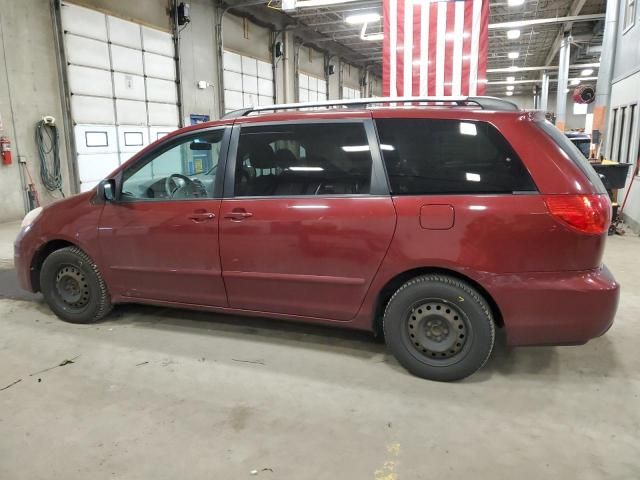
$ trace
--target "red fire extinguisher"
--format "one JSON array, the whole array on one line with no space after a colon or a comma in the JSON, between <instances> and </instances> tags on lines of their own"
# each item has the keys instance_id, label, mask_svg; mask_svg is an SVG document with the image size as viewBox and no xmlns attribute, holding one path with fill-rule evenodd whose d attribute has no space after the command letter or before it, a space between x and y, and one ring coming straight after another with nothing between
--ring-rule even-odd
<instances>
[{"instance_id":1,"label":"red fire extinguisher","mask_svg":"<svg viewBox=\"0 0 640 480\"><path fill-rule=\"evenodd\" d=\"M0 150L2 157L2 161L3 165L11 165L12 163L11 143L8 137L2 136L0 139Z\"/></svg>"}]
</instances>

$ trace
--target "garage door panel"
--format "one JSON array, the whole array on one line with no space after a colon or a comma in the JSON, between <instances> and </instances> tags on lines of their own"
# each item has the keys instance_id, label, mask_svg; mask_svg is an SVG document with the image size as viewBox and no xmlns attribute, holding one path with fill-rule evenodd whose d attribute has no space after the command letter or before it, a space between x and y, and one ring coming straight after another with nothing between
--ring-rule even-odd
<instances>
[{"instance_id":1,"label":"garage door panel","mask_svg":"<svg viewBox=\"0 0 640 480\"><path fill-rule=\"evenodd\" d=\"M174 57L174 46L171 34L147 27L142 27L142 32L143 46L144 50L150 52L172 57Z\"/></svg>"},{"instance_id":2,"label":"garage door panel","mask_svg":"<svg viewBox=\"0 0 640 480\"><path fill-rule=\"evenodd\" d=\"M125 125L127 124L132 125L147 125L147 114L145 101L137 101L120 99L116 99L116 112L118 124Z\"/></svg>"},{"instance_id":3,"label":"garage door panel","mask_svg":"<svg viewBox=\"0 0 640 480\"><path fill-rule=\"evenodd\" d=\"M113 97L113 91L111 73L105 70L74 65L68 65L68 78L70 93L75 94L88 95L106 97Z\"/></svg>"},{"instance_id":4,"label":"garage door panel","mask_svg":"<svg viewBox=\"0 0 640 480\"><path fill-rule=\"evenodd\" d=\"M257 76L257 59L245 56L242 56L242 73L248 75Z\"/></svg>"},{"instance_id":5,"label":"garage door panel","mask_svg":"<svg viewBox=\"0 0 640 480\"><path fill-rule=\"evenodd\" d=\"M272 105L274 104L272 96L267 96L259 95L258 100L258 104L262 106L263 105Z\"/></svg>"},{"instance_id":6,"label":"garage door panel","mask_svg":"<svg viewBox=\"0 0 640 480\"><path fill-rule=\"evenodd\" d=\"M144 74L142 58L142 51L115 45L111 45L111 49L112 67L114 71L129 73L140 75Z\"/></svg>"},{"instance_id":7,"label":"garage door panel","mask_svg":"<svg viewBox=\"0 0 640 480\"><path fill-rule=\"evenodd\" d=\"M78 154L95 154L118 153L118 148L116 130L115 125L88 125L84 124L74 126L74 136L76 148Z\"/></svg>"},{"instance_id":8,"label":"garage door panel","mask_svg":"<svg viewBox=\"0 0 640 480\"><path fill-rule=\"evenodd\" d=\"M148 101L164 103L177 103L177 90L175 82L171 81L151 78L146 78L147 92L147 99Z\"/></svg>"},{"instance_id":9,"label":"garage door panel","mask_svg":"<svg viewBox=\"0 0 640 480\"><path fill-rule=\"evenodd\" d=\"M300 75L299 73L299 88L302 89L308 89L309 87L308 88L309 77L306 75L301 73Z\"/></svg>"},{"instance_id":10,"label":"garage door panel","mask_svg":"<svg viewBox=\"0 0 640 480\"><path fill-rule=\"evenodd\" d=\"M227 70L239 73L242 73L242 61L241 56L233 52L225 51L223 59L224 66L224 70Z\"/></svg>"},{"instance_id":11,"label":"garage door panel","mask_svg":"<svg viewBox=\"0 0 640 480\"><path fill-rule=\"evenodd\" d=\"M239 73L225 70L223 75L224 85L225 89L241 92L242 90L242 75Z\"/></svg>"},{"instance_id":12,"label":"garage door panel","mask_svg":"<svg viewBox=\"0 0 640 480\"><path fill-rule=\"evenodd\" d=\"M179 114L177 105L173 104L168 104L149 102L147 104L149 119L149 124L156 125L175 125L179 124Z\"/></svg>"},{"instance_id":13,"label":"garage door panel","mask_svg":"<svg viewBox=\"0 0 640 480\"><path fill-rule=\"evenodd\" d=\"M97 154L93 155L79 154L78 158L79 176L80 182L96 182L106 177L120 165L119 156L116 152L112 154Z\"/></svg>"},{"instance_id":14,"label":"garage door panel","mask_svg":"<svg viewBox=\"0 0 640 480\"><path fill-rule=\"evenodd\" d=\"M245 93L243 94L243 98L244 106L247 107L258 106L259 102L258 101L258 95L256 94Z\"/></svg>"},{"instance_id":15,"label":"garage door panel","mask_svg":"<svg viewBox=\"0 0 640 480\"><path fill-rule=\"evenodd\" d=\"M116 98L145 101L145 89L144 78L141 76L117 72L116 71L113 75L115 94Z\"/></svg>"},{"instance_id":16,"label":"garage door panel","mask_svg":"<svg viewBox=\"0 0 640 480\"><path fill-rule=\"evenodd\" d=\"M257 94L258 92L258 77L254 76L243 75L242 80L242 85L244 93Z\"/></svg>"},{"instance_id":17,"label":"garage door panel","mask_svg":"<svg viewBox=\"0 0 640 480\"><path fill-rule=\"evenodd\" d=\"M149 134L147 126L124 126L122 125L117 127L118 136L119 150L122 153L136 153L149 144ZM121 154L120 160L123 161Z\"/></svg>"},{"instance_id":18,"label":"garage door panel","mask_svg":"<svg viewBox=\"0 0 640 480\"><path fill-rule=\"evenodd\" d=\"M108 15L108 24L109 40L114 44L121 45L137 49L142 49L140 26L135 23L114 17Z\"/></svg>"},{"instance_id":19,"label":"garage door panel","mask_svg":"<svg viewBox=\"0 0 640 480\"><path fill-rule=\"evenodd\" d=\"M108 70L110 69L109 52L108 53L107 43L100 41L77 36L67 33L65 36L66 53L67 61L72 64L86 66L102 68Z\"/></svg>"},{"instance_id":20,"label":"garage door panel","mask_svg":"<svg viewBox=\"0 0 640 480\"><path fill-rule=\"evenodd\" d=\"M150 144L162 138L172 132L179 128L175 125L171 126L153 126L149 127L149 138Z\"/></svg>"},{"instance_id":21,"label":"garage door panel","mask_svg":"<svg viewBox=\"0 0 640 480\"><path fill-rule=\"evenodd\" d=\"M259 78L258 81L258 92L260 95L273 96L273 82L270 80Z\"/></svg>"},{"instance_id":22,"label":"garage door panel","mask_svg":"<svg viewBox=\"0 0 640 480\"><path fill-rule=\"evenodd\" d=\"M63 3L62 6L62 24L63 30L72 33L93 38L107 42L106 18L105 15L98 11L80 7L79 6Z\"/></svg>"},{"instance_id":23,"label":"garage door panel","mask_svg":"<svg viewBox=\"0 0 640 480\"><path fill-rule=\"evenodd\" d=\"M266 62L259 61L257 62L258 70L258 76L265 79L272 80L273 80L273 73L272 66L271 64Z\"/></svg>"},{"instance_id":24,"label":"garage door panel","mask_svg":"<svg viewBox=\"0 0 640 480\"><path fill-rule=\"evenodd\" d=\"M238 92L225 89L225 109L230 110L235 110L243 108L243 97L242 92Z\"/></svg>"},{"instance_id":25,"label":"garage door panel","mask_svg":"<svg viewBox=\"0 0 640 480\"><path fill-rule=\"evenodd\" d=\"M175 62L172 58L161 55L145 52L143 55L144 60L145 74L150 77L165 79L175 81Z\"/></svg>"},{"instance_id":26,"label":"garage door panel","mask_svg":"<svg viewBox=\"0 0 640 480\"><path fill-rule=\"evenodd\" d=\"M114 108L113 99L79 95L71 95L71 108L73 121L78 124L115 124Z\"/></svg>"}]
</instances>

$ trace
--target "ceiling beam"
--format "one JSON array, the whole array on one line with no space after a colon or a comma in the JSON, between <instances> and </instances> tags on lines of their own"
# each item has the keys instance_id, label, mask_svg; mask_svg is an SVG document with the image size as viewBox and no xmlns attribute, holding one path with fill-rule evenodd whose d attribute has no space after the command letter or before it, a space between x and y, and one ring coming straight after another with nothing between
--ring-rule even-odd
<instances>
[{"instance_id":1,"label":"ceiling beam","mask_svg":"<svg viewBox=\"0 0 640 480\"><path fill-rule=\"evenodd\" d=\"M548 66L544 66L524 67L510 68L512 67L487 69L487 73L514 73L528 71L539 71L554 70L558 70L558 66ZM598 61L597 63L593 63L575 64L569 66L569 69L592 68L597 68L601 65Z\"/></svg>"},{"instance_id":2,"label":"ceiling beam","mask_svg":"<svg viewBox=\"0 0 640 480\"><path fill-rule=\"evenodd\" d=\"M563 24L569 22L595 21L605 17L604 12L599 14L575 15L559 17L555 17L517 21L505 22L490 24L488 26L489 30L500 30L517 28L534 25L555 24ZM574 0L577 1L585 1L583 0Z\"/></svg>"},{"instance_id":3,"label":"ceiling beam","mask_svg":"<svg viewBox=\"0 0 640 480\"><path fill-rule=\"evenodd\" d=\"M570 31L574 22L566 21L560 28L555 38L551 48L545 60L545 65L548 65L552 62L560 48L565 33ZM568 16L576 16L581 12L586 0L573 0L573 1L568 11Z\"/></svg>"}]
</instances>

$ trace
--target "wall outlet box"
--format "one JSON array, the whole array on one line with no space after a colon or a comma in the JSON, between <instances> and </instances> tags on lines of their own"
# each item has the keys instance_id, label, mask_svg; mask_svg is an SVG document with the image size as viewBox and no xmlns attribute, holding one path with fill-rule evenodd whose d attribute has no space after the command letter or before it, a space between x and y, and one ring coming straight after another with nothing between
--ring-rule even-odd
<instances>
[{"instance_id":1,"label":"wall outlet box","mask_svg":"<svg viewBox=\"0 0 640 480\"><path fill-rule=\"evenodd\" d=\"M199 89L205 89L211 85L211 84L206 81L202 80L200 81L198 81L197 86Z\"/></svg>"}]
</instances>

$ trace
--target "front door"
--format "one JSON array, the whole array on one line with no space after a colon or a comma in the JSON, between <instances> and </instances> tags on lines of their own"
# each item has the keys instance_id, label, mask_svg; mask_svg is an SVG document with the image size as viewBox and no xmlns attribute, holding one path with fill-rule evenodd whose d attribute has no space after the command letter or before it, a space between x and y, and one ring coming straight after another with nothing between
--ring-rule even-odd
<instances>
[{"instance_id":1,"label":"front door","mask_svg":"<svg viewBox=\"0 0 640 480\"><path fill-rule=\"evenodd\" d=\"M325 318L346 321L355 316L390 243L395 225L395 212L390 198L379 180L384 178L374 136L366 120L334 120L321 123L296 123L235 126L225 191L221 209L221 254L224 279L231 307L248 310Z\"/></svg>"},{"instance_id":2,"label":"front door","mask_svg":"<svg viewBox=\"0 0 640 480\"><path fill-rule=\"evenodd\" d=\"M100 221L99 238L104 263L108 271L111 293L131 298L216 306L227 306L226 296L221 274L218 238L218 226L221 202L219 195L223 179L217 181L218 161L224 158L231 129L217 128L193 134L187 134L166 142L149 154L142 157L123 172L120 193L116 201L105 205Z\"/></svg>"}]
</instances>

